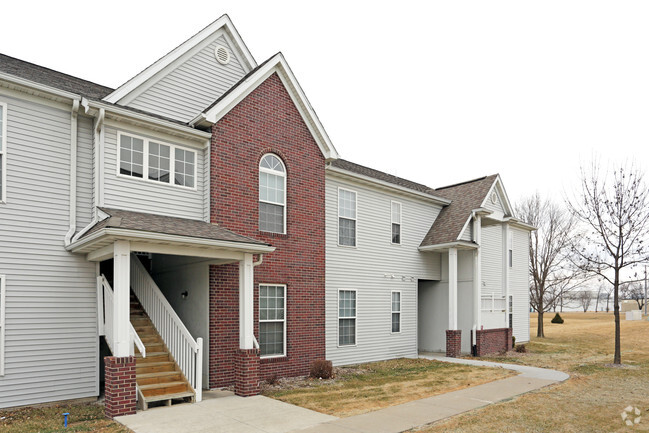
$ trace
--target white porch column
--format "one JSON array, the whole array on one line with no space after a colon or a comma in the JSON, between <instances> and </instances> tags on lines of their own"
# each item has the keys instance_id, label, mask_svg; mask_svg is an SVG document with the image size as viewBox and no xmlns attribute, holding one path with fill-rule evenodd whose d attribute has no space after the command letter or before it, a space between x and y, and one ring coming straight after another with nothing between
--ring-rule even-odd
<instances>
[{"instance_id":1,"label":"white porch column","mask_svg":"<svg viewBox=\"0 0 649 433\"><path fill-rule=\"evenodd\" d=\"M130 243L127 241L117 240L114 244L114 251L113 256L114 260L113 315L114 320L113 327L114 343L113 345L115 357L126 357L131 355L130 336L129 332L130 326Z\"/></svg>"},{"instance_id":2,"label":"white porch column","mask_svg":"<svg viewBox=\"0 0 649 433\"><path fill-rule=\"evenodd\" d=\"M482 283L481 264L481 216L477 214L473 222L473 227L474 241L478 246L474 253L473 280L473 311L474 325L477 331L481 329L481 287Z\"/></svg>"},{"instance_id":3,"label":"white porch column","mask_svg":"<svg viewBox=\"0 0 649 433\"><path fill-rule=\"evenodd\" d=\"M448 330L458 330L457 319L457 287L458 283L457 266L457 248L450 248L448 253L449 257L449 323Z\"/></svg>"},{"instance_id":4,"label":"white porch column","mask_svg":"<svg viewBox=\"0 0 649 433\"><path fill-rule=\"evenodd\" d=\"M509 255L510 243L509 243L511 234L509 224L505 222L506 223L502 223L503 249L503 295L505 298L505 308L506 312L505 319L505 327L509 327L509 313L510 315L509 306L510 284L510 276Z\"/></svg>"},{"instance_id":5,"label":"white porch column","mask_svg":"<svg viewBox=\"0 0 649 433\"><path fill-rule=\"evenodd\" d=\"M244 260L239 262L239 299L240 345L240 349L254 349L254 290L253 258L252 254L245 254Z\"/></svg>"}]
</instances>

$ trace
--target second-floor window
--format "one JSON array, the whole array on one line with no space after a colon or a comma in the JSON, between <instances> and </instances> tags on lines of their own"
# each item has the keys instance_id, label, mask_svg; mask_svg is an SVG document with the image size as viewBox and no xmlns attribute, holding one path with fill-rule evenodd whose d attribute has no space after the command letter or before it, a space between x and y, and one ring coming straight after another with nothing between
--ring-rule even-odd
<instances>
[{"instance_id":1,"label":"second-floor window","mask_svg":"<svg viewBox=\"0 0 649 433\"><path fill-rule=\"evenodd\" d=\"M391 242L394 244L401 244L401 203L393 201L391 203Z\"/></svg>"},{"instance_id":2,"label":"second-floor window","mask_svg":"<svg viewBox=\"0 0 649 433\"><path fill-rule=\"evenodd\" d=\"M344 246L356 246L356 220L357 216L356 197L356 192L340 188L339 191L338 215L339 239L338 244Z\"/></svg>"},{"instance_id":3,"label":"second-floor window","mask_svg":"<svg viewBox=\"0 0 649 433\"><path fill-rule=\"evenodd\" d=\"M197 159L195 151L168 144L162 143L145 138L122 133L119 133L119 174L166 184L170 184L192 188L196 187L196 171Z\"/></svg>"},{"instance_id":4,"label":"second-floor window","mask_svg":"<svg viewBox=\"0 0 649 433\"><path fill-rule=\"evenodd\" d=\"M269 232L282 234L286 232L285 228L286 224L286 170L282 161L275 154L267 154L261 158L259 169L259 230Z\"/></svg>"}]
</instances>

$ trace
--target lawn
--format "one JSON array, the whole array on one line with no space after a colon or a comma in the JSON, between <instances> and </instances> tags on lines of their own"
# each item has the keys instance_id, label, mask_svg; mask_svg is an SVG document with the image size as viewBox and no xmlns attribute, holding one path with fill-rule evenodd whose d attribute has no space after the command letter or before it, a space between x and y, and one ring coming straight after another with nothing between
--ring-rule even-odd
<instances>
[{"instance_id":1,"label":"lawn","mask_svg":"<svg viewBox=\"0 0 649 433\"><path fill-rule=\"evenodd\" d=\"M484 368L419 359L398 359L365 364L349 367L349 373L340 368L340 377L335 381L322 383L317 380L306 381L305 386L294 389L265 391L263 395L320 412L340 417L351 416L443 393L477 385L510 376L513 372L497 368Z\"/></svg>"},{"instance_id":2,"label":"lawn","mask_svg":"<svg viewBox=\"0 0 649 433\"><path fill-rule=\"evenodd\" d=\"M29 407L0 411L0 433L30 433L37 432L42 433L63 432L67 433L78 432L123 433L132 432L120 424L105 418L103 405L95 404L75 404L71 405L62 405L34 408ZM68 420L68 428L63 428L63 415L66 412L70 413Z\"/></svg>"},{"instance_id":3,"label":"lawn","mask_svg":"<svg viewBox=\"0 0 649 433\"><path fill-rule=\"evenodd\" d=\"M437 423L419 430L426 433L443 432L607 432L649 431L649 321L633 322L621 321L622 339L622 368L611 366L614 348L614 328L613 315L604 313L565 313L565 324L550 324L552 314L546 316L544 322L546 338L542 339L533 338L527 346L528 353L491 358L498 361L558 369L569 373L571 377L568 381L521 396L511 401L497 404ZM629 428L622 422L621 414L628 405L641 409L641 423ZM537 317L533 315L531 321L532 334L536 333Z\"/></svg>"}]
</instances>

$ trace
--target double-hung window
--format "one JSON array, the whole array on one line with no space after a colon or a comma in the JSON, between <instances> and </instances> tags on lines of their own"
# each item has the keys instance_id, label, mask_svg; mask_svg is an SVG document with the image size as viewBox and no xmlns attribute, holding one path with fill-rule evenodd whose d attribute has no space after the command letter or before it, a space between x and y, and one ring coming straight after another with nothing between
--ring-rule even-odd
<instances>
[{"instance_id":1,"label":"double-hung window","mask_svg":"<svg viewBox=\"0 0 649 433\"><path fill-rule=\"evenodd\" d=\"M352 345L356 344L356 290L339 290L338 299L338 319L339 323L338 332L339 346Z\"/></svg>"},{"instance_id":2,"label":"double-hung window","mask_svg":"<svg viewBox=\"0 0 649 433\"><path fill-rule=\"evenodd\" d=\"M196 187L196 171L197 159L195 151L156 141L119 132L118 136L119 146L119 174L127 176L165 184L170 184L192 188Z\"/></svg>"},{"instance_id":3,"label":"double-hung window","mask_svg":"<svg viewBox=\"0 0 649 433\"><path fill-rule=\"evenodd\" d=\"M267 154L261 158L259 169L259 230L262 231L282 234L286 233L286 170L284 165L280 159L274 154Z\"/></svg>"},{"instance_id":4,"label":"double-hung window","mask_svg":"<svg viewBox=\"0 0 649 433\"><path fill-rule=\"evenodd\" d=\"M401 332L401 291L391 291L391 333L397 333Z\"/></svg>"},{"instance_id":5,"label":"double-hung window","mask_svg":"<svg viewBox=\"0 0 649 433\"><path fill-rule=\"evenodd\" d=\"M393 201L391 203L391 242L394 244L401 244L401 203Z\"/></svg>"},{"instance_id":6,"label":"double-hung window","mask_svg":"<svg viewBox=\"0 0 649 433\"><path fill-rule=\"evenodd\" d=\"M0 102L0 203L6 202L6 162L7 130L7 104Z\"/></svg>"},{"instance_id":7,"label":"double-hung window","mask_svg":"<svg viewBox=\"0 0 649 433\"><path fill-rule=\"evenodd\" d=\"M286 306L286 286L282 285L260 285L259 290L260 340L259 339L260 352L260 356L284 356L286 353Z\"/></svg>"},{"instance_id":8,"label":"double-hung window","mask_svg":"<svg viewBox=\"0 0 649 433\"><path fill-rule=\"evenodd\" d=\"M5 352L5 292L6 292L5 279L5 275L0 275L0 376L4 376Z\"/></svg>"},{"instance_id":9,"label":"double-hung window","mask_svg":"<svg viewBox=\"0 0 649 433\"><path fill-rule=\"evenodd\" d=\"M340 188L339 187L338 208L339 245L346 246L356 246L356 230L357 208L357 197L356 192Z\"/></svg>"}]
</instances>

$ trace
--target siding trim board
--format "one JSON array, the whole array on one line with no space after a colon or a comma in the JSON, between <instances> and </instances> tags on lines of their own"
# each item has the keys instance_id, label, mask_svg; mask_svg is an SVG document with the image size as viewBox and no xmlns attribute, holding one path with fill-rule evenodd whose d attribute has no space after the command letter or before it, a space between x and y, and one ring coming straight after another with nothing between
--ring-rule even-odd
<instances>
[{"instance_id":1,"label":"siding trim board","mask_svg":"<svg viewBox=\"0 0 649 433\"><path fill-rule=\"evenodd\" d=\"M5 303L6 295L5 297L6 287L6 276L0 273L0 377L5 376L5 325Z\"/></svg>"},{"instance_id":2,"label":"siding trim board","mask_svg":"<svg viewBox=\"0 0 649 433\"><path fill-rule=\"evenodd\" d=\"M6 187L6 182L7 176L6 172L7 148L7 103L0 101L0 204L7 204Z\"/></svg>"}]
</instances>

